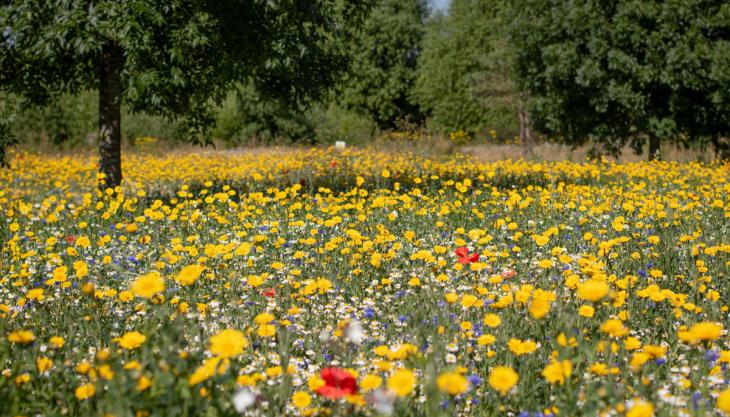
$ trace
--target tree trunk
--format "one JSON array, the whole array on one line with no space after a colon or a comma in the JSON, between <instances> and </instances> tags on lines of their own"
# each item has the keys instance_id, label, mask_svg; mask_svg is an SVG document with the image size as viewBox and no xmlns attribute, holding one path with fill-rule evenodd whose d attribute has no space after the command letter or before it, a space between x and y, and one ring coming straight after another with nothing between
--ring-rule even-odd
<instances>
[{"instance_id":1,"label":"tree trunk","mask_svg":"<svg viewBox=\"0 0 730 417\"><path fill-rule=\"evenodd\" d=\"M105 175L104 183L100 181L99 187L103 189L116 187L121 184L122 177L121 164L121 104L122 88L120 72L123 65L123 53L122 48L112 41L107 41L102 47L99 65L99 132L100 172Z\"/></svg>"},{"instance_id":2,"label":"tree trunk","mask_svg":"<svg viewBox=\"0 0 730 417\"><path fill-rule=\"evenodd\" d=\"M651 161L660 159L660 146L661 142L659 137L652 135L649 138L649 152L648 159Z\"/></svg>"},{"instance_id":3,"label":"tree trunk","mask_svg":"<svg viewBox=\"0 0 730 417\"><path fill-rule=\"evenodd\" d=\"M533 146L534 144L532 136L531 128L531 124L529 115L522 104L518 107L518 113L520 128L520 142L522 153L523 158L527 159L533 157Z\"/></svg>"},{"instance_id":4,"label":"tree trunk","mask_svg":"<svg viewBox=\"0 0 730 417\"><path fill-rule=\"evenodd\" d=\"M720 142L720 138L719 134L714 134L713 136L712 134L711 142L713 146L714 156L714 160L718 160L722 159L722 151Z\"/></svg>"}]
</instances>

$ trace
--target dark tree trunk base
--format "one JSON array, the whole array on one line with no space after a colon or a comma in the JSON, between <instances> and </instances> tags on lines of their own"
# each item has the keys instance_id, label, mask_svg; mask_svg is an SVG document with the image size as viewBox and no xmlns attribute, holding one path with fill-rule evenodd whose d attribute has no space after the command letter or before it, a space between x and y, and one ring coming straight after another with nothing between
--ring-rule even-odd
<instances>
[{"instance_id":1,"label":"dark tree trunk base","mask_svg":"<svg viewBox=\"0 0 730 417\"><path fill-rule=\"evenodd\" d=\"M658 137L651 136L649 139L649 152L648 159L651 161L660 159L660 148L661 142Z\"/></svg>"},{"instance_id":2,"label":"dark tree trunk base","mask_svg":"<svg viewBox=\"0 0 730 417\"><path fill-rule=\"evenodd\" d=\"M522 154L523 158L527 159L533 157L533 148L534 144L532 136L531 127L531 123L529 115L521 104L518 109L518 113L520 129L520 145L522 150Z\"/></svg>"},{"instance_id":3,"label":"dark tree trunk base","mask_svg":"<svg viewBox=\"0 0 730 417\"><path fill-rule=\"evenodd\" d=\"M103 45L100 57L99 68L99 133L100 173L104 174L104 180L98 184L101 189L116 187L121 185L122 176L121 163L121 106L122 86L120 73L123 65L123 49L110 40Z\"/></svg>"}]
</instances>

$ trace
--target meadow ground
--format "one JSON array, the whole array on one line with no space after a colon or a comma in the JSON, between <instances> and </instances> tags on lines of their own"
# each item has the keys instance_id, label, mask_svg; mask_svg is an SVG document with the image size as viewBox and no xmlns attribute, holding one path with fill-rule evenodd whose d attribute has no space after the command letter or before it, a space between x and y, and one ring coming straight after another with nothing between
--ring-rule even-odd
<instances>
[{"instance_id":1,"label":"meadow ground","mask_svg":"<svg viewBox=\"0 0 730 417\"><path fill-rule=\"evenodd\" d=\"M480 161L459 154L437 157L362 149L280 149L258 151L157 154L129 153L124 158L125 185L121 192L96 192L95 157L12 153L11 170L0 170L0 415L145 416L320 415L475 416L710 416L730 412L728 310L730 295L730 167L724 164L658 163Z\"/></svg>"}]
</instances>

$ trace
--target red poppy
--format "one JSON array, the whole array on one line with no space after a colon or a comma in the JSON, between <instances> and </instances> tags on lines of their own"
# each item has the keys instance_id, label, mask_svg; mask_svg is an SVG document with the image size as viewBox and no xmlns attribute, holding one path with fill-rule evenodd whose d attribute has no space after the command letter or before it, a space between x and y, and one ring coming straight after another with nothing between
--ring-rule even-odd
<instances>
[{"instance_id":1,"label":"red poppy","mask_svg":"<svg viewBox=\"0 0 730 417\"><path fill-rule=\"evenodd\" d=\"M262 295L266 297L274 297L276 294L276 292L274 288L268 288L262 292Z\"/></svg>"},{"instance_id":2,"label":"red poppy","mask_svg":"<svg viewBox=\"0 0 730 417\"><path fill-rule=\"evenodd\" d=\"M458 262L465 265L471 263L477 262L479 259L479 254L475 253L469 254L468 248L464 247L460 247L455 250L455 254L459 257Z\"/></svg>"},{"instance_id":3,"label":"red poppy","mask_svg":"<svg viewBox=\"0 0 730 417\"><path fill-rule=\"evenodd\" d=\"M65 239L68 244L73 244L76 238L72 235L67 235Z\"/></svg>"},{"instance_id":4,"label":"red poppy","mask_svg":"<svg viewBox=\"0 0 730 417\"><path fill-rule=\"evenodd\" d=\"M343 369L334 367L329 367L322 370L320 375L326 384L315 390L318 394L331 399L338 399L347 395L351 395L357 393L357 383L355 378L348 372Z\"/></svg>"},{"instance_id":5,"label":"red poppy","mask_svg":"<svg viewBox=\"0 0 730 417\"><path fill-rule=\"evenodd\" d=\"M334 160L330 162L330 166L334 168L335 167L338 165L337 162L338 161L334 161Z\"/></svg>"}]
</instances>

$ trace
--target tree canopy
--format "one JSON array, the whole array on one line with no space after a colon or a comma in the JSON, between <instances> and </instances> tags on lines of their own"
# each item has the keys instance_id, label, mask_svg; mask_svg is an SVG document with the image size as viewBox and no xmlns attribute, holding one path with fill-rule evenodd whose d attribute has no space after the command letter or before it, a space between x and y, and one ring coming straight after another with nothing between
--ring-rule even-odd
<instances>
[{"instance_id":1,"label":"tree canopy","mask_svg":"<svg viewBox=\"0 0 730 417\"><path fill-rule=\"evenodd\" d=\"M415 94L422 106L430 112L432 129L444 132L459 130L474 132L490 129L515 130L517 116L515 95L516 91L509 75L509 51L502 19L506 11L506 2L478 0L452 0L447 15L436 15L429 23L419 64Z\"/></svg>"},{"instance_id":2,"label":"tree canopy","mask_svg":"<svg viewBox=\"0 0 730 417\"><path fill-rule=\"evenodd\" d=\"M122 100L134 111L142 111L182 120L181 124L193 142L209 141L208 129L215 120L215 105L221 102L236 83L253 83L259 92L292 105L299 105L319 96L325 87L331 86L347 67L348 61L343 42L332 42L351 35L371 6L369 0L351 1L326 0L290 1L249 0L188 2L179 0L160 2L149 0L114 1L10 0L0 7L0 27L2 31L0 62L0 90L22 98L24 104L47 104L64 92L78 92L84 89L99 89L101 171L107 175L107 185L117 185L121 179L119 160L119 106Z\"/></svg>"},{"instance_id":3,"label":"tree canopy","mask_svg":"<svg viewBox=\"0 0 730 417\"><path fill-rule=\"evenodd\" d=\"M423 114L412 93L416 75L416 68L420 54L425 22L428 12L428 6L425 0L381 0L364 23L361 34L355 37L349 47L353 53L353 62L351 74L343 86L342 102L345 107L370 116L381 128L392 128L400 118L416 122L423 120Z\"/></svg>"},{"instance_id":4,"label":"tree canopy","mask_svg":"<svg viewBox=\"0 0 730 417\"><path fill-rule=\"evenodd\" d=\"M558 0L547 2L536 0L520 0L515 3L511 31L512 46L516 54L516 70L520 89L530 95L532 112L538 127L573 144L580 144L592 138L603 150L616 153L627 143L639 151L648 140L650 157L654 157L661 140L702 140L730 134L730 123L728 78L730 71L730 4L720 0L623 0L614 2Z\"/></svg>"}]
</instances>

